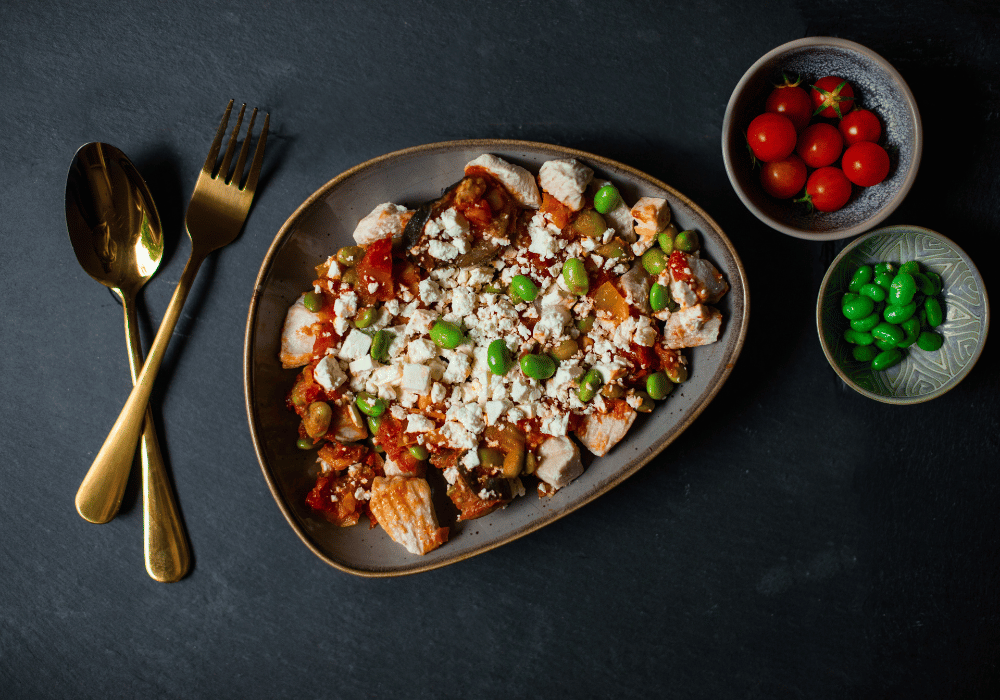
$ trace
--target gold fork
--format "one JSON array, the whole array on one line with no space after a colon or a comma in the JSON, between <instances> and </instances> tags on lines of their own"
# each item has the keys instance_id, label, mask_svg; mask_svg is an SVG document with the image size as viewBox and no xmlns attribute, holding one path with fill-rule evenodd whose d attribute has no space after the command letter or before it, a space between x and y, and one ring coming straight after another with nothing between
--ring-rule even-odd
<instances>
[{"instance_id":1,"label":"gold fork","mask_svg":"<svg viewBox=\"0 0 1000 700\"><path fill-rule=\"evenodd\" d=\"M215 167L233 105L232 99L227 107L205 163L198 177L186 216L186 227L192 244L191 253L130 396L82 483L76 497L77 510L85 518L94 522L107 522L94 517L104 500L102 494L117 476L130 470L142 428L146 407L167 346L185 301L200 267L208 254L232 242L242 228L250 208L261 169L269 122L269 114L265 118L245 184L241 187L240 182L248 154L257 108L252 112L246 134L232 176L228 175L246 105L242 105L219 169ZM186 553L167 543L177 538L164 537L157 541L147 541L146 558L148 571L152 560L161 574L153 577L165 581L179 580L186 572L188 563ZM150 514L146 512L145 517L148 527Z\"/></svg>"}]
</instances>

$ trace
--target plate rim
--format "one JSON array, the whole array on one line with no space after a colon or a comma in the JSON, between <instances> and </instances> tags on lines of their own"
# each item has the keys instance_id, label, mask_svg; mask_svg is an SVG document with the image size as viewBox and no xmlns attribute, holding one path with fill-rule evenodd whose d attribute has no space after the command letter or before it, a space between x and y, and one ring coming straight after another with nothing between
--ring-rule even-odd
<instances>
[{"instance_id":1,"label":"plate rim","mask_svg":"<svg viewBox=\"0 0 1000 700\"><path fill-rule=\"evenodd\" d=\"M270 244L256 276L244 333L243 374L245 405L251 438L258 463L273 498L286 520L300 539L317 557L338 570L366 578L386 578L421 573L457 563L507 544L566 516L608 492L636 473L682 434L715 398L731 374L746 342L750 305L749 286L744 266L732 242L715 220L697 204L676 189L642 171L615 160L585 151L555 144L513 139L462 139L430 143L396 150L362 162L342 172L318 188L287 217ZM623 171L668 192L705 219L713 229L735 264L742 292L743 306L732 354L721 368L719 379L686 419L680 422L672 435L657 443L603 485L579 501L545 517L536 519L521 531L462 553L433 562L416 559L410 567L390 569L359 569L336 560L320 549L287 506L267 465L260 436L255 426L255 417L251 349L256 336L254 326L266 279L280 249L297 221L331 190L357 173L379 166L394 159L437 150L457 150L482 147L484 153L496 148L512 150L520 148L535 152L552 152L580 158L611 171Z\"/></svg>"}]
</instances>

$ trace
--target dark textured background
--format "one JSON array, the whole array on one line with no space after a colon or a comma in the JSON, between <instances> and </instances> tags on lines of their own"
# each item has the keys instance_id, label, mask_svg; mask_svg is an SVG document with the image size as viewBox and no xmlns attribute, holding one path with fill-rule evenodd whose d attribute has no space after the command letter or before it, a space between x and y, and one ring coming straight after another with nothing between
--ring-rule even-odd
<instances>
[{"instance_id":1,"label":"dark textured background","mask_svg":"<svg viewBox=\"0 0 1000 700\"><path fill-rule=\"evenodd\" d=\"M984 698L1000 696L998 372L995 337L964 384L934 402L902 409L869 401L841 385L821 354L814 326L814 296L826 266L841 245L800 242L767 229L741 205L726 179L720 151L721 123L731 89L756 58L781 43L807 35L834 35L863 43L886 57L909 82L922 112L926 143L920 174L907 200L887 222L919 224L948 234L978 261L989 291L998 292L992 246L1000 220L1000 24L995 4L968 2L677 3L643 2L35 2L8 0L0 5L0 282L5 303L0 360L0 695L6 698L125 697L365 697ZM571 146L621 160L669 183L699 203L728 233L746 265L753 299L745 352L715 402L660 458L609 494L538 533L446 569L387 581L356 578L323 565L293 534L270 496L251 447L244 408L241 362L246 311L259 263L282 222L315 188L358 162L399 148L464 137L522 138ZM182 215L222 109L229 97L269 110L273 121L262 187L241 238L205 263L169 348L152 405L195 555L193 571L182 583L163 585L148 579L142 564L142 508L134 478L119 517L107 526L88 525L74 511L73 495L130 389L119 304L79 269L66 235L63 199L67 169L77 146L100 139L124 149L150 183L166 226L168 256L139 299L145 342L149 343L188 255Z\"/></svg>"}]
</instances>

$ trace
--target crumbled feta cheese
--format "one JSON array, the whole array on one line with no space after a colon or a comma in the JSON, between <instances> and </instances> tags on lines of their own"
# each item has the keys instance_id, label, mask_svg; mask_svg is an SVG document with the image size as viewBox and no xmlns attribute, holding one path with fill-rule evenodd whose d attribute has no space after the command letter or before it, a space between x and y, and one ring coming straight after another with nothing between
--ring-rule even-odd
<instances>
[{"instance_id":1,"label":"crumbled feta cheese","mask_svg":"<svg viewBox=\"0 0 1000 700\"><path fill-rule=\"evenodd\" d=\"M437 345L428 339L420 338L410 342L407 349L408 357L411 362L419 364L425 362L438 356L439 349Z\"/></svg>"},{"instance_id":2,"label":"crumbled feta cheese","mask_svg":"<svg viewBox=\"0 0 1000 700\"><path fill-rule=\"evenodd\" d=\"M406 433L423 433L431 431L435 429L435 425L433 421L423 415L417 414L409 414L407 421Z\"/></svg>"},{"instance_id":3,"label":"crumbled feta cheese","mask_svg":"<svg viewBox=\"0 0 1000 700\"><path fill-rule=\"evenodd\" d=\"M347 336L337 356L339 359L352 360L359 358L368 353L371 345L371 337L361 331L354 329Z\"/></svg>"},{"instance_id":4,"label":"crumbled feta cheese","mask_svg":"<svg viewBox=\"0 0 1000 700\"><path fill-rule=\"evenodd\" d=\"M402 374L401 387L406 391L421 395L425 395L429 393L431 385L431 370L428 366L408 363L403 365Z\"/></svg>"},{"instance_id":5,"label":"crumbled feta cheese","mask_svg":"<svg viewBox=\"0 0 1000 700\"><path fill-rule=\"evenodd\" d=\"M332 355L327 355L318 363L314 371L314 378L326 392L331 392L345 382L347 378L340 366Z\"/></svg>"}]
</instances>

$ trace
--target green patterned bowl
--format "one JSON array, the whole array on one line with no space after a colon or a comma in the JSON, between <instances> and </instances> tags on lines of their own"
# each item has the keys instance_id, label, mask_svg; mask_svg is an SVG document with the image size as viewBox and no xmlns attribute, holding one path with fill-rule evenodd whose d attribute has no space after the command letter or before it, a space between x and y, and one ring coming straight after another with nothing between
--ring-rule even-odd
<instances>
[{"instance_id":1,"label":"green patterned bowl","mask_svg":"<svg viewBox=\"0 0 1000 700\"><path fill-rule=\"evenodd\" d=\"M841 252L829 267L820 287L817 305L817 326L820 343L830 364L845 383L863 395L881 402L900 405L924 402L942 395L958 384L968 373L981 355L989 325L989 302L982 278L968 255L947 237L928 229L912 226L891 226L873 231L856 239ZM944 335L944 344L940 350L928 353L912 345L903 362L883 372L874 372L868 364L854 360L850 345L842 338L848 322L841 312L841 299L854 272L861 265L885 261L900 263L916 259L922 266L939 274L945 284L941 296L945 310L945 322L935 330Z\"/></svg>"}]
</instances>

